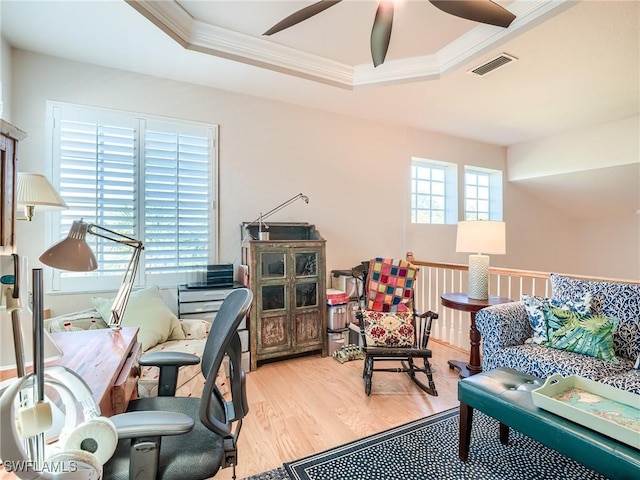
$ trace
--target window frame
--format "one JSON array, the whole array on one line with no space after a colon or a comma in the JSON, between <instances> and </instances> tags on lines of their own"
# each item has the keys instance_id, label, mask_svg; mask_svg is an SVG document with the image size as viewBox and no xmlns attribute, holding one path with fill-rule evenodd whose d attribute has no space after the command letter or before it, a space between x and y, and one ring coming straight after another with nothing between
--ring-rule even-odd
<instances>
[{"instance_id":1,"label":"window frame","mask_svg":"<svg viewBox=\"0 0 640 480\"><path fill-rule=\"evenodd\" d=\"M487 214L479 220L503 221L503 171L489 168L465 165L462 180L463 196L462 200L463 208L463 220L477 220L478 209L474 212L467 210L468 201L478 201L478 194L473 198L467 197L467 175L470 174L483 176L488 179L488 184L486 187L488 195L488 209L482 212Z\"/></svg>"},{"instance_id":2,"label":"window frame","mask_svg":"<svg viewBox=\"0 0 640 480\"><path fill-rule=\"evenodd\" d=\"M413 156L411 160L410 179L410 224L437 225L456 224L458 220L458 183L457 179L458 173L458 164L422 158ZM417 210L428 210L426 209L417 209L417 196L422 195L431 197L431 193L427 194L422 194L417 191L415 182L419 179L413 175L414 168L426 168L434 170L439 170L444 172L444 181L438 182L443 184L444 192L442 196L444 203L443 209L437 211L443 211L443 222L433 222L430 214L430 222L424 222L418 221ZM429 212L434 211L429 207Z\"/></svg>"},{"instance_id":3,"label":"window frame","mask_svg":"<svg viewBox=\"0 0 640 480\"><path fill-rule=\"evenodd\" d=\"M180 135L194 135L194 132L206 133L208 144L209 178L208 185L209 195L207 245L207 264L216 263L219 253L219 168L219 126L215 124L138 113L101 107L97 107L54 101L47 101L46 110L47 136L46 140L49 147L46 152L52 184L58 189L60 188L60 139L57 135L56 129L63 109L71 113L74 121L84 118L91 122L98 118L100 122L111 120L117 123L125 119L131 120L139 130L136 138L137 150L135 165L136 184L133 210L139 211L137 232L132 236L144 240L145 162L145 131L152 131L154 126L170 126L175 129L171 132ZM51 272L48 293L71 293L104 292L116 290L119 286L124 274L114 273L110 275L92 273L78 275L65 273L55 269L47 269ZM206 267L168 274L146 274L144 251L134 287L141 287L149 283L164 286L175 286L182 283L199 280L200 271ZM52 212L47 221L45 232L45 241L48 246L60 240L61 212Z\"/></svg>"}]
</instances>

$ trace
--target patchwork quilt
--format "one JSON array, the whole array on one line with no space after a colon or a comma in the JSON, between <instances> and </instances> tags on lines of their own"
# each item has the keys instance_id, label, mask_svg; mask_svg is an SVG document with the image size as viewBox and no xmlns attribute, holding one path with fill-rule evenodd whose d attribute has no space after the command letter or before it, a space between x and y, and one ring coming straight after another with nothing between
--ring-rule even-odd
<instances>
[{"instance_id":1,"label":"patchwork quilt","mask_svg":"<svg viewBox=\"0 0 640 480\"><path fill-rule=\"evenodd\" d=\"M367 283L367 307L363 314L365 338L368 346L401 347L410 347L414 342L414 334L413 315L411 304L414 284L416 280L418 271L417 267L404 260L397 260L386 258L375 258L370 261Z\"/></svg>"},{"instance_id":2,"label":"patchwork quilt","mask_svg":"<svg viewBox=\"0 0 640 480\"><path fill-rule=\"evenodd\" d=\"M378 257L370 261L367 283L367 309L382 312L404 312L408 310L407 305L411 300L413 287L417 277L418 269L413 264L401 259L397 260Z\"/></svg>"}]
</instances>

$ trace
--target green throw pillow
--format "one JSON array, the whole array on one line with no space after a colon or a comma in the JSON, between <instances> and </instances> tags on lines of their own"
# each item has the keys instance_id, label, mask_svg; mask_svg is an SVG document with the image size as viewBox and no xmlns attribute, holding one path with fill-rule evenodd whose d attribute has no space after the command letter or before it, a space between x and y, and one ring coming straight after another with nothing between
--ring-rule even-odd
<instances>
[{"instance_id":1,"label":"green throw pillow","mask_svg":"<svg viewBox=\"0 0 640 480\"><path fill-rule=\"evenodd\" d=\"M157 286L153 286L138 291L132 292L121 325L124 327L128 326L139 327L138 338L144 351L168 340L178 340L186 338L177 318L164 301ZM113 300L99 297L92 297L92 303L107 324L110 318Z\"/></svg>"},{"instance_id":2,"label":"green throw pillow","mask_svg":"<svg viewBox=\"0 0 640 480\"><path fill-rule=\"evenodd\" d=\"M549 307L544 310L547 329L548 340L542 344L554 348L587 355L615 363L619 363L614 351L613 334L617 327L620 319L597 315L585 315L553 307Z\"/></svg>"}]
</instances>

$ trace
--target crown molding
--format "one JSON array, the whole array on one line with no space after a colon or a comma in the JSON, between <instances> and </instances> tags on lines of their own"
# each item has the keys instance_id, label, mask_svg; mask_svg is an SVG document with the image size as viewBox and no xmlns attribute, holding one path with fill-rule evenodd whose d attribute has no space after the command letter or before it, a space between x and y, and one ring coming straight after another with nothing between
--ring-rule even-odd
<instances>
[{"instance_id":1,"label":"crown molding","mask_svg":"<svg viewBox=\"0 0 640 480\"><path fill-rule=\"evenodd\" d=\"M285 46L266 41L262 39L197 21L193 21L189 44L186 48L241 62L290 74L344 88L352 88L353 70L352 66Z\"/></svg>"},{"instance_id":2,"label":"crown molding","mask_svg":"<svg viewBox=\"0 0 640 480\"><path fill-rule=\"evenodd\" d=\"M384 85L437 79L447 72L544 20L575 4L574 0L517 0L509 4L509 10L517 16L508 29L479 24L435 53L427 55L387 61L378 67L369 64L349 65L272 42L266 39L232 31L196 20L175 0L158 2L153 0L124 0L132 7L186 49L240 62L346 89L369 86Z\"/></svg>"},{"instance_id":3,"label":"crown molding","mask_svg":"<svg viewBox=\"0 0 640 480\"><path fill-rule=\"evenodd\" d=\"M148 0L125 0L125 2L131 6L160 29L182 46L187 48L192 24L194 20L192 16L175 0L159 2Z\"/></svg>"}]
</instances>

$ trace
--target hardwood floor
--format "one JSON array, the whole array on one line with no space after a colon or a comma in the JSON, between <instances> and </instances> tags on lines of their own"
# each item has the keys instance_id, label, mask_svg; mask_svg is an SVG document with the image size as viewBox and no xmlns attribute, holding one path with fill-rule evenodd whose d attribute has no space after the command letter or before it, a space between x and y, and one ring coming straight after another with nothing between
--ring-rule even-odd
<instances>
[{"instance_id":1,"label":"hardwood floor","mask_svg":"<svg viewBox=\"0 0 640 480\"><path fill-rule=\"evenodd\" d=\"M433 352L432 364L438 397L429 396L416 387L405 374L398 373L374 372L371 397L365 396L362 375L363 360L357 360L341 364L331 357L309 356L265 364L247 375L247 393L250 411L244 422L240 436L237 475L239 479L281 466L284 462L294 460L458 405L457 396L458 373L448 369L448 359L468 360L468 353L431 340L430 346ZM232 479L231 468L229 468L220 471L215 479Z\"/></svg>"}]
</instances>

